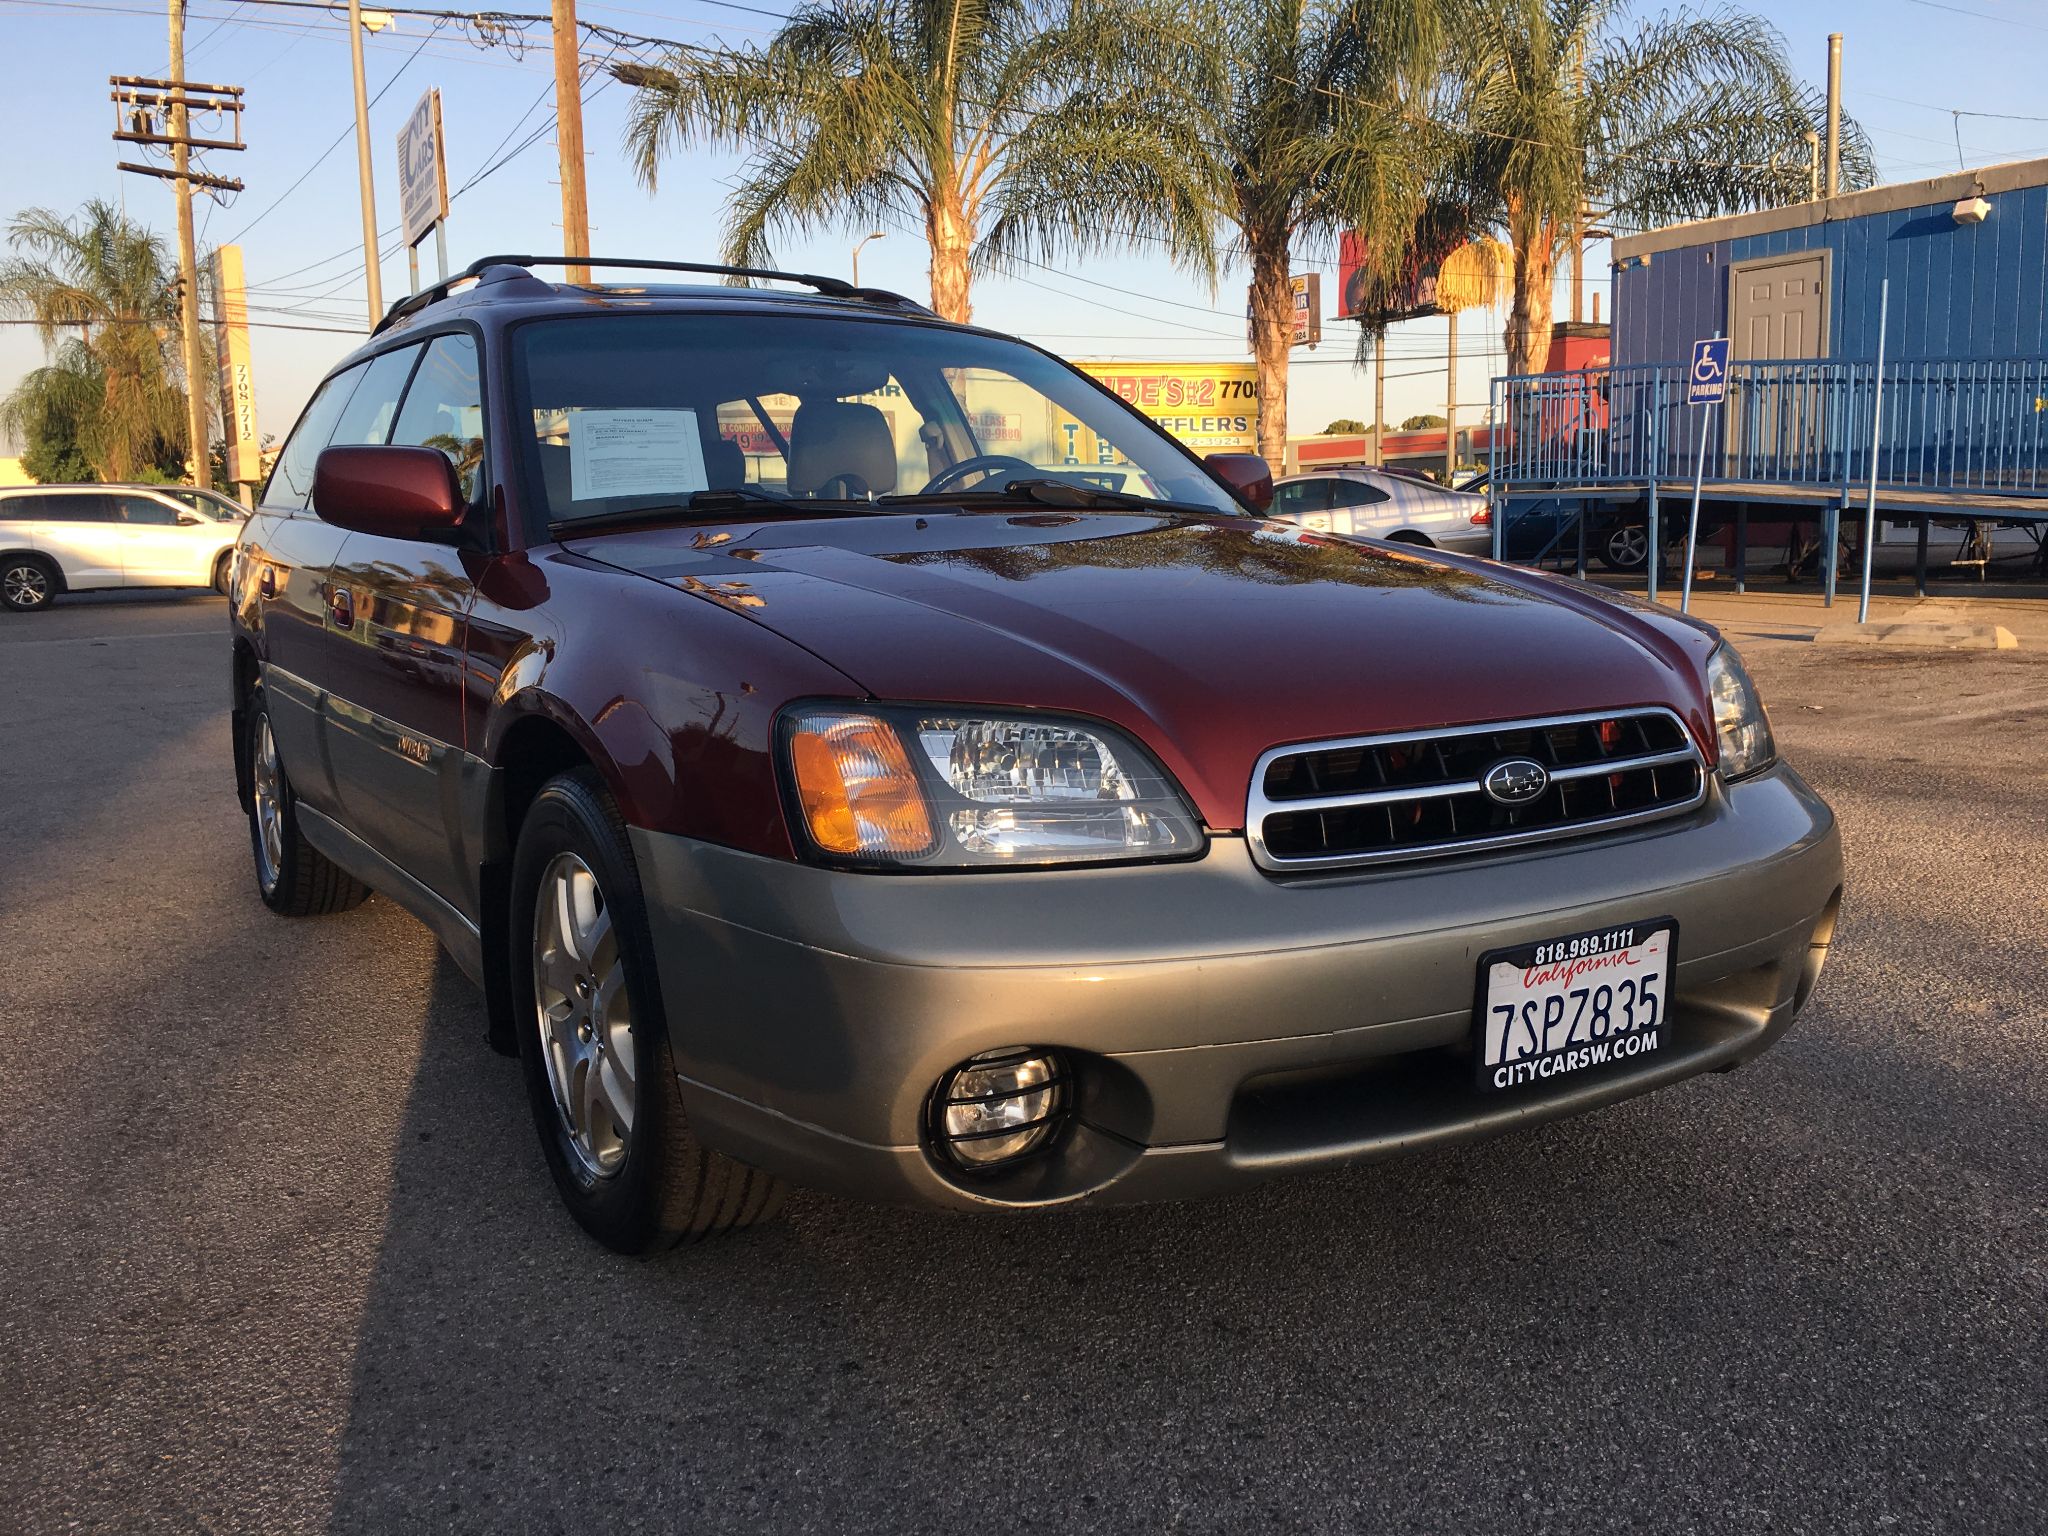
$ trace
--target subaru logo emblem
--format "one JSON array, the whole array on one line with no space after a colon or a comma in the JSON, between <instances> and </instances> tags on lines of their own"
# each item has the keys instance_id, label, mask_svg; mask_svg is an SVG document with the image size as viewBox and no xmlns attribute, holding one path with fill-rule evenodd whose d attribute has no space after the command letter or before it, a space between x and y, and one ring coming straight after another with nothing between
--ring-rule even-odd
<instances>
[{"instance_id":1,"label":"subaru logo emblem","mask_svg":"<svg viewBox=\"0 0 2048 1536\"><path fill-rule=\"evenodd\" d=\"M1528 803L1543 794L1550 784L1550 775L1542 764L1527 758L1511 758L1495 764L1484 776L1482 786L1489 797L1503 805L1518 806Z\"/></svg>"}]
</instances>

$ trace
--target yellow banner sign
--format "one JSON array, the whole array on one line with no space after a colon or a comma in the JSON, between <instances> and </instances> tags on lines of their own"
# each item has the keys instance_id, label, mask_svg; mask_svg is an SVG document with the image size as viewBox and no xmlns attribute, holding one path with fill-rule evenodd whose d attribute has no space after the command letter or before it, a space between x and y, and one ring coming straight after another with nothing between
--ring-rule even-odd
<instances>
[{"instance_id":1,"label":"yellow banner sign","mask_svg":"<svg viewBox=\"0 0 2048 1536\"><path fill-rule=\"evenodd\" d=\"M1256 366L1252 363L1090 362L1075 365L1191 448L1204 451L1253 450L1256 444L1258 409Z\"/></svg>"}]
</instances>

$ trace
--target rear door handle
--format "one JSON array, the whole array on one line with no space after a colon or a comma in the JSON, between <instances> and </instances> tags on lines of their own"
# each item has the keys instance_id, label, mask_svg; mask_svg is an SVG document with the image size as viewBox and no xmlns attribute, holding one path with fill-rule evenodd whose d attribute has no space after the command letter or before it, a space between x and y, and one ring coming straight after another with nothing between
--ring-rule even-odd
<instances>
[{"instance_id":1,"label":"rear door handle","mask_svg":"<svg viewBox=\"0 0 2048 1536\"><path fill-rule=\"evenodd\" d=\"M330 588L329 603L331 616L336 628L346 630L352 628L354 615L352 590L345 587Z\"/></svg>"}]
</instances>

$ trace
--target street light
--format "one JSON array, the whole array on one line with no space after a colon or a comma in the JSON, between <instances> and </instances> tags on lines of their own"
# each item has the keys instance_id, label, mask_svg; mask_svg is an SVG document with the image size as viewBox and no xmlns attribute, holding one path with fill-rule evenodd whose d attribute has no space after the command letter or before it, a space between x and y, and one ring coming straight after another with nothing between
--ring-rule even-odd
<instances>
[{"instance_id":1,"label":"street light","mask_svg":"<svg viewBox=\"0 0 2048 1536\"><path fill-rule=\"evenodd\" d=\"M886 237L886 232L876 231L867 235L853 247L851 260L852 282L856 288L860 286L859 267L859 257L861 249L868 243Z\"/></svg>"}]
</instances>

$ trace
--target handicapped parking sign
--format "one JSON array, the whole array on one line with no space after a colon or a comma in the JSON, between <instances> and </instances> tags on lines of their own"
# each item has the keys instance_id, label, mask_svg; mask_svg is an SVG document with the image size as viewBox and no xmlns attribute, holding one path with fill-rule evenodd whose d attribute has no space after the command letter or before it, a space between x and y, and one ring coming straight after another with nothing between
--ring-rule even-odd
<instances>
[{"instance_id":1,"label":"handicapped parking sign","mask_svg":"<svg viewBox=\"0 0 2048 1536\"><path fill-rule=\"evenodd\" d=\"M1727 388L1730 342L1726 337L1695 341L1688 381L1688 405L1710 405L1724 403Z\"/></svg>"}]
</instances>

